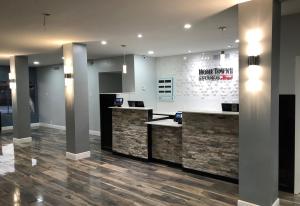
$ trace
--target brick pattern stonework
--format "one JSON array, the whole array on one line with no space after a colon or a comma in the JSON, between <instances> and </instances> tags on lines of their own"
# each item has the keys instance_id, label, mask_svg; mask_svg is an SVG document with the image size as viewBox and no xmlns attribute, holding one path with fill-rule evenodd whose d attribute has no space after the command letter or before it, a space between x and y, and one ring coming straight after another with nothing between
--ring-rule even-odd
<instances>
[{"instance_id":1,"label":"brick pattern stonework","mask_svg":"<svg viewBox=\"0 0 300 206\"><path fill-rule=\"evenodd\" d=\"M153 158L166 161L179 164L182 164L182 128L178 127L174 127L162 126L152 125L152 156Z\"/></svg>"},{"instance_id":2,"label":"brick pattern stonework","mask_svg":"<svg viewBox=\"0 0 300 206\"><path fill-rule=\"evenodd\" d=\"M123 154L128 155L135 157L141 158L148 159L148 139L147 126L145 122L149 121L149 110L120 109L112 109L112 145L113 151Z\"/></svg>"},{"instance_id":3,"label":"brick pattern stonework","mask_svg":"<svg viewBox=\"0 0 300 206\"><path fill-rule=\"evenodd\" d=\"M199 171L231 178L238 179L238 159L239 161L238 153L239 145L238 147L239 138L238 140L239 119L239 115L223 115L211 114L189 113L183 113L183 125L182 144L183 167Z\"/></svg>"}]
</instances>

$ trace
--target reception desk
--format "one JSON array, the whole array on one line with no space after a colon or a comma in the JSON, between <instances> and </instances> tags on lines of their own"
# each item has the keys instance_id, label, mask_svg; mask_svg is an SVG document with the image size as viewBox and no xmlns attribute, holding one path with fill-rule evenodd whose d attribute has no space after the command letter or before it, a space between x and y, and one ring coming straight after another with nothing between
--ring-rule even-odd
<instances>
[{"instance_id":1,"label":"reception desk","mask_svg":"<svg viewBox=\"0 0 300 206\"><path fill-rule=\"evenodd\" d=\"M182 125L178 124L178 123L173 121L173 119L167 119L163 120L149 122L145 122L151 127L151 133L150 133L152 142L151 146L152 150L152 158L155 160L160 160L181 165L182 163Z\"/></svg>"},{"instance_id":2,"label":"reception desk","mask_svg":"<svg viewBox=\"0 0 300 206\"><path fill-rule=\"evenodd\" d=\"M145 108L112 107L112 130L113 141L112 150L117 153L132 157L150 160L159 160L165 163L175 164L182 167L183 169L210 175L230 180L238 180L239 140L238 136L239 126L239 114L234 112L212 112L190 111L183 111L183 124L181 125L171 119L164 119L166 116L155 116L155 121L152 114L152 109Z\"/></svg>"},{"instance_id":3,"label":"reception desk","mask_svg":"<svg viewBox=\"0 0 300 206\"><path fill-rule=\"evenodd\" d=\"M238 145L239 143L238 135L239 127L239 117L238 113L232 112L209 112L187 111L183 111L183 118L182 141L182 164L184 168L190 169L210 174L234 179L238 179L238 165L239 157L238 153L239 149Z\"/></svg>"},{"instance_id":4,"label":"reception desk","mask_svg":"<svg viewBox=\"0 0 300 206\"><path fill-rule=\"evenodd\" d=\"M129 107L110 107L112 110L112 150L117 153L137 158L148 159L150 150L149 149L148 128L145 122L152 120L152 109L147 108Z\"/></svg>"}]
</instances>

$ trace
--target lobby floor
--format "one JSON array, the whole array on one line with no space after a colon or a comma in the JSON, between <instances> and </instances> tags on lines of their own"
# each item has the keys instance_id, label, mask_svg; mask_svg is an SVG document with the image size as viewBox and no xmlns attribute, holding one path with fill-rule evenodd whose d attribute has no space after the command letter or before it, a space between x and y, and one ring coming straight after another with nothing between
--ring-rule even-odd
<instances>
[{"instance_id":1,"label":"lobby floor","mask_svg":"<svg viewBox=\"0 0 300 206\"><path fill-rule=\"evenodd\" d=\"M32 144L12 145L12 132L4 132L0 137L0 177L0 205L4 206L31 205L29 206L46 205L64 206L69 205L135 206L223 206L236 205L238 189L237 185L183 172L179 169L170 168L159 164L141 162L113 155L108 152L100 152L100 138L92 135L90 139L91 158L76 162L65 159L65 135L63 131L45 128L39 128L32 131L33 140ZM300 196L295 196L285 193L281 193L281 206L300 205Z\"/></svg>"}]
</instances>

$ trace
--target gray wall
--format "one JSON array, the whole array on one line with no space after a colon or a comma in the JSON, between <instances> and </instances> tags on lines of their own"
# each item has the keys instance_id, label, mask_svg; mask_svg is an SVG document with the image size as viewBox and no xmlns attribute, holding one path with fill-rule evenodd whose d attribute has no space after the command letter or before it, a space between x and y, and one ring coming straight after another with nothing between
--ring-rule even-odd
<instances>
[{"instance_id":1,"label":"gray wall","mask_svg":"<svg viewBox=\"0 0 300 206\"><path fill-rule=\"evenodd\" d=\"M37 69L38 81L38 94L40 113L40 122L56 125L65 126L65 111L64 88L64 74L62 65L58 66L53 66L41 67ZM89 99L89 123L90 130L100 131L100 120L99 91L99 81L98 76L99 72L122 72L123 57L116 57L100 60L95 60L88 64L88 87L89 93L86 95ZM155 73L149 73L146 75L142 72L151 70L149 69L154 67L154 60L150 61L150 63L143 62L141 57L131 55L127 55L126 60L128 71L132 72L134 67L138 67L135 77L131 77L131 79L137 79L138 85L145 81L148 89L151 86L150 96L144 91L138 94L144 93L143 97L147 98L151 104L148 105L155 105L155 93L153 90L153 85L152 81L155 81ZM126 80L125 85L126 88L134 88L132 82ZM135 60L138 62L134 65ZM144 77L142 79L136 77Z\"/></svg>"},{"instance_id":2,"label":"gray wall","mask_svg":"<svg viewBox=\"0 0 300 206\"><path fill-rule=\"evenodd\" d=\"M122 92L122 73L120 72L101 72L103 73L99 73L99 87L100 93L118 93Z\"/></svg>"},{"instance_id":3,"label":"gray wall","mask_svg":"<svg viewBox=\"0 0 300 206\"><path fill-rule=\"evenodd\" d=\"M128 106L127 100L128 101L129 100L144 101L146 107L150 107L151 108L156 109L156 59L154 58L136 55L134 56L134 60L135 76L134 74L135 82L135 92L133 92L123 93L118 96L120 96L124 98L124 106Z\"/></svg>"},{"instance_id":4,"label":"gray wall","mask_svg":"<svg viewBox=\"0 0 300 206\"><path fill-rule=\"evenodd\" d=\"M64 84L64 72L62 66L50 66L37 69L38 83L38 90L39 114L40 122L56 125L65 125L65 107Z\"/></svg>"},{"instance_id":5,"label":"gray wall","mask_svg":"<svg viewBox=\"0 0 300 206\"><path fill-rule=\"evenodd\" d=\"M239 157L239 191L240 199L244 201L263 206L271 206L278 197L278 108L279 78L279 35L280 11L279 2L275 0L254 0L239 5L239 25L240 47L240 108L239 147L240 156ZM248 30L259 28L263 35L259 42L262 47L261 61L260 66L263 74L260 79L262 83L262 91L252 92L247 91L247 84L248 78L247 71L248 67L247 62L248 53L247 51L248 45L247 36Z\"/></svg>"},{"instance_id":6,"label":"gray wall","mask_svg":"<svg viewBox=\"0 0 300 206\"><path fill-rule=\"evenodd\" d=\"M300 14L293 15L283 16L281 22L281 31L280 66L280 94L295 94L295 58L300 55L300 41L299 37L300 33L300 29L299 25L300 19Z\"/></svg>"}]
</instances>

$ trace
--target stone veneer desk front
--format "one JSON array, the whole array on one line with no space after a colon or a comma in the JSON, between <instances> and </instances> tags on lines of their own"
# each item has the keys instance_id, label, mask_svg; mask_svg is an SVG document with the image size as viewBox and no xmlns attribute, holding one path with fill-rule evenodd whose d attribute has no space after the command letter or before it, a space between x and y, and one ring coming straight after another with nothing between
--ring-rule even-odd
<instances>
[{"instance_id":1,"label":"stone veneer desk front","mask_svg":"<svg viewBox=\"0 0 300 206\"><path fill-rule=\"evenodd\" d=\"M234 179L238 179L238 164L239 156L238 158L239 142L238 136L239 126L239 114L234 112L208 112L188 111L184 111L183 114L182 141L182 163L184 168L202 172Z\"/></svg>"},{"instance_id":2,"label":"stone veneer desk front","mask_svg":"<svg viewBox=\"0 0 300 206\"><path fill-rule=\"evenodd\" d=\"M145 123L152 119L152 109L147 108L135 107L110 107L112 110L112 150L117 153L125 155L144 159L148 159L149 157L148 129Z\"/></svg>"},{"instance_id":3,"label":"stone veneer desk front","mask_svg":"<svg viewBox=\"0 0 300 206\"><path fill-rule=\"evenodd\" d=\"M161 160L169 162L178 164L182 165L182 125L178 124L178 123L173 121L173 119L167 119L163 120L149 122L145 122L151 127L151 131L152 146L151 144L152 152L152 158L157 160Z\"/></svg>"}]
</instances>

